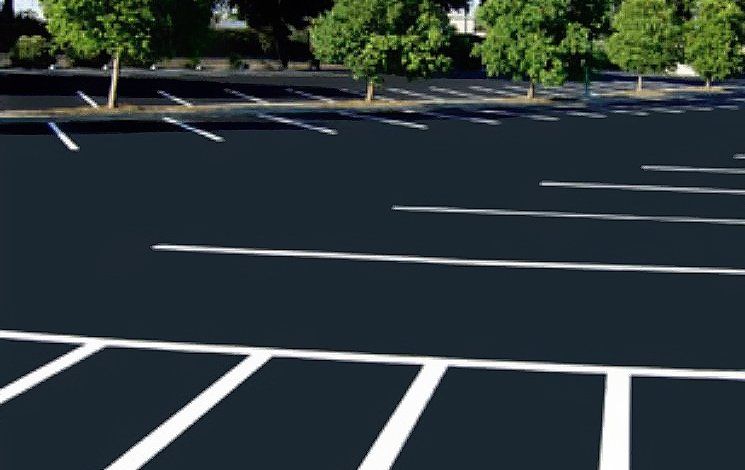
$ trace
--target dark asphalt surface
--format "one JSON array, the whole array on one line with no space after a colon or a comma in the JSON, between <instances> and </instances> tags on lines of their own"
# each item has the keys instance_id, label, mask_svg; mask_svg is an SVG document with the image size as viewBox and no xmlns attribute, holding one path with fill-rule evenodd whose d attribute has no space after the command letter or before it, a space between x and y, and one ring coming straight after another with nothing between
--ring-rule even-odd
<instances>
[{"instance_id":1,"label":"dark asphalt surface","mask_svg":"<svg viewBox=\"0 0 745 470\"><path fill-rule=\"evenodd\" d=\"M395 118L429 125L426 132L320 112L287 117L339 130L337 137L256 119L189 123L226 138L219 144L165 122L58 123L81 149L70 153L43 124L0 124L0 328L75 334L337 350L628 365L745 368L740 308L743 277L477 268L152 252L150 245L161 243L475 258L744 268L742 226L404 213L391 211L393 204L730 218L745 218L744 196L544 188L540 180L745 188L745 176L642 172L640 164L736 167L732 154L745 152L741 123L744 111L720 109L638 117L605 113L606 119L575 117L555 108L535 111L561 118L556 123L497 116L499 127L397 112ZM146 468L236 468L355 468L413 377L414 369L383 366L272 361L155 459ZM0 408L0 455L15 468L102 468L228 369L235 358L105 350ZM393 468L596 468L602 405L602 378L450 370ZM735 468L744 410L739 383L634 379L633 469ZM5 384L67 350L0 342L0 374ZM163 84L124 83L125 99L148 99ZM186 99L213 99L214 89L190 83L172 93ZM278 98L285 85L264 78L254 91ZM18 100L30 103L45 95L1 94L0 109ZM327 96L335 86L318 78L305 86ZM55 90L69 92L72 105L79 105L72 80ZM49 452L36 452L40 442L55 441ZM468 85L453 79L448 86L466 91Z\"/></svg>"}]
</instances>

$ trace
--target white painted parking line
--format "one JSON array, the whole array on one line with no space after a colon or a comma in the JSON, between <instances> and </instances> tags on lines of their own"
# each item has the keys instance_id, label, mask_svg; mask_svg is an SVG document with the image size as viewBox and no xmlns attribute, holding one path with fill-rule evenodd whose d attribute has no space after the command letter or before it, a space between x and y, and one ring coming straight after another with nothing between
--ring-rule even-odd
<instances>
[{"instance_id":1,"label":"white painted parking line","mask_svg":"<svg viewBox=\"0 0 745 470\"><path fill-rule=\"evenodd\" d=\"M681 187L657 185L621 184L616 184L593 182L569 182L547 181L541 181L539 186L546 187L573 188L574 189L601 189L620 190L650 192L669 192L680 193L703 194L715 194L728 195L745 196L745 190L722 188L696 187Z\"/></svg>"},{"instance_id":2,"label":"white painted parking line","mask_svg":"<svg viewBox=\"0 0 745 470\"><path fill-rule=\"evenodd\" d=\"M478 110L478 112L486 114L493 114L508 117L519 117L532 120L538 121L553 122L558 121L561 119L555 116L539 114L522 114L504 110L499 110L487 109L485 110Z\"/></svg>"},{"instance_id":3,"label":"white painted parking line","mask_svg":"<svg viewBox=\"0 0 745 470\"><path fill-rule=\"evenodd\" d=\"M392 125L405 127L420 130L428 130L428 126L424 124L377 116L365 113L363 114L346 111L338 111L338 114L355 119L365 119Z\"/></svg>"},{"instance_id":4,"label":"white painted parking line","mask_svg":"<svg viewBox=\"0 0 745 470\"><path fill-rule=\"evenodd\" d=\"M254 102L258 104L268 104L268 101L254 96L243 93L234 89L224 88L224 91L229 94L231 94L242 99Z\"/></svg>"},{"instance_id":5,"label":"white painted parking line","mask_svg":"<svg viewBox=\"0 0 745 470\"><path fill-rule=\"evenodd\" d=\"M68 136L58 127L56 123L52 122L48 122L47 125L67 148L71 151L79 151L79 146Z\"/></svg>"},{"instance_id":6,"label":"white painted parking line","mask_svg":"<svg viewBox=\"0 0 745 470\"><path fill-rule=\"evenodd\" d=\"M719 225L726 225L745 226L745 219L715 218L706 218L683 216L666 216L605 213L586 213L551 211L496 209L475 209L440 206L410 206L394 205L391 210L400 212L421 213L454 214L489 216L552 218L583 219L589 219L611 221L635 221L677 223L695 223Z\"/></svg>"},{"instance_id":7,"label":"white painted parking line","mask_svg":"<svg viewBox=\"0 0 745 470\"><path fill-rule=\"evenodd\" d=\"M745 175L745 168L729 168L697 167L666 165L642 165L641 169L645 171L672 172L710 173L715 174L728 174Z\"/></svg>"},{"instance_id":8,"label":"white painted parking line","mask_svg":"<svg viewBox=\"0 0 745 470\"><path fill-rule=\"evenodd\" d=\"M405 89L393 87L388 87L386 89L395 93L400 94L411 97L427 100L439 101L443 101L444 98L422 93L412 91Z\"/></svg>"},{"instance_id":9,"label":"white painted parking line","mask_svg":"<svg viewBox=\"0 0 745 470\"><path fill-rule=\"evenodd\" d=\"M160 425L106 468L106 470L136 470L142 467L214 407L267 362L272 357L268 354L257 353L246 358L202 392L181 409Z\"/></svg>"},{"instance_id":10,"label":"white painted parking line","mask_svg":"<svg viewBox=\"0 0 745 470\"><path fill-rule=\"evenodd\" d=\"M739 106L735 105L716 105L716 108L720 109L736 111L737 110L739 110Z\"/></svg>"},{"instance_id":11,"label":"white painted parking line","mask_svg":"<svg viewBox=\"0 0 745 470\"><path fill-rule=\"evenodd\" d=\"M735 98L728 98L728 101L745 102L745 97L737 97Z\"/></svg>"},{"instance_id":12,"label":"white painted parking line","mask_svg":"<svg viewBox=\"0 0 745 470\"><path fill-rule=\"evenodd\" d=\"M691 111L704 112L712 111L715 109L713 108L708 106L689 105L685 105L680 108Z\"/></svg>"},{"instance_id":13,"label":"white painted parking line","mask_svg":"<svg viewBox=\"0 0 745 470\"><path fill-rule=\"evenodd\" d=\"M439 119L444 119L461 120L477 124L496 125L502 124L499 120L474 117L462 115L456 115L431 111L423 111L408 109L402 111L409 114L418 114L433 117Z\"/></svg>"},{"instance_id":14,"label":"white painted parking line","mask_svg":"<svg viewBox=\"0 0 745 470\"><path fill-rule=\"evenodd\" d=\"M89 96L83 92L79 90L76 92L78 96L90 106L94 108L99 108L99 104Z\"/></svg>"},{"instance_id":15,"label":"white painted parking line","mask_svg":"<svg viewBox=\"0 0 745 470\"><path fill-rule=\"evenodd\" d=\"M478 110L479 113L499 115L499 116L510 117L515 117L522 116L518 113L517 113L510 111L498 109L487 109L483 110Z\"/></svg>"},{"instance_id":16,"label":"white painted parking line","mask_svg":"<svg viewBox=\"0 0 745 470\"><path fill-rule=\"evenodd\" d=\"M431 86L428 88L432 91L449 95L461 98L472 99L485 100L490 99L487 97L463 92L447 88L439 87L435 86Z\"/></svg>"},{"instance_id":17,"label":"white painted parking line","mask_svg":"<svg viewBox=\"0 0 745 470\"><path fill-rule=\"evenodd\" d=\"M191 126L185 123L170 117L162 117L163 121L177 126L181 128L195 133L216 142L223 142L224 138L207 131Z\"/></svg>"},{"instance_id":18,"label":"white painted parking line","mask_svg":"<svg viewBox=\"0 0 745 470\"><path fill-rule=\"evenodd\" d=\"M346 88L339 88L339 90L343 92L361 97L365 97L365 94L363 93ZM374 101L375 99L383 101L394 101L392 98L382 95L378 93L374 93Z\"/></svg>"},{"instance_id":19,"label":"white painted parking line","mask_svg":"<svg viewBox=\"0 0 745 470\"><path fill-rule=\"evenodd\" d=\"M502 96L506 95L510 96L514 96L514 93L508 92L501 90L487 87L479 86L474 85L467 87L472 90L484 93L496 94Z\"/></svg>"},{"instance_id":20,"label":"white painted parking line","mask_svg":"<svg viewBox=\"0 0 745 470\"><path fill-rule=\"evenodd\" d=\"M76 364L104 348L104 346L99 342L91 340L79 347L59 357L5 386L0 389L0 406L47 380L66 369Z\"/></svg>"},{"instance_id":21,"label":"white painted parking line","mask_svg":"<svg viewBox=\"0 0 745 470\"><path fill-rule=\"evenodd\" d=\"M599 463L598 470L630 470L631 406L631 375L627 372L622 370L608 373L605 378L605 390L602 425Z\"/></svg>"},{"instance_id":22,"label":"white painted parking line","mask_svg":"<svg viewBox=\"0 0 745 470\"><path fill-rule=\"evenodd\" d=\"M620 114L626 114L639 117L642 116L649 116L649 112L627 109L614 109L610 110L611 113Z\"/></svg>"},{"instance_id":23,"label":"white painted parking line","mask_svg":"<svg viewBox=\"0 0 745 470\"><path fill-rule=\"evenodd\" d=\"M656 113L673 114L681 114L685 112L684 110L676 108L664 107L648 107L650 108L645 108L649 111L658 112Z\"/></svg>"},{"instance_id":24,"label":"white painted parking line","mask_svg":"<svg viewBox=\"0 0 745 470\"><path fill-rule=\"evenodd\" d=\"M155 251L227 255L242 255L260 257L337 260L369 262L380 262L486 268L538 269L551 270L652 273L665 274L697 274L745 276L745 269L721 267L678 266L579 262L533 261L498 259L476 259L392 254L388 255L364 253L282 249L240 248L197 245L158 244L150 247Z\"/></svg>"},{"instance_id":25,"label":"white painted parking line","mask_svg":"<svg viewBox=\"0 0 745 470\"><path fill-rule=\"evenodd\" d=\"M437 361L432 361L423 366L393 413L380 433L359 467L358 470L389 470L393 465L401 450L435 391L447 369L446 365Z\"/></svg>"},{"instance_id":26,"label":"white painted parking line","mask_svg":"<svg viewBox=\"0 0 745 470\"><path fill-rule=\"evenodd\" d=\"M166 98L177 103L178 104L189 107L193 106L193 103L183 99L170 94L162 90L157 90L157 93Z\"/></svg>"},{"instance_id":27,"label":"white painted parking line","mask_svg":"<svg viewBox=\"0 0 745 470\"><path fill-rule=\"evenodd\" d=\"M565 114L576 117L584 117L594 119L602 119L608 117L602 113L583 111L573 111L565 111Z\"/></svg>"},{"instance_id":28,"label":"white painted parking line","mask_svg":"<svg viewBox=\"0 0 745 470\"><path fill-rule=\"evenodd\" d=\"M733 157L735 159L745 159L745 153L736 153L738 154L734 154Z\"/></svg>"},{"instance_id":29,"label":"white painted parking line","mask_svg":"<svg viewBox=\"0 0 745 470\"><path fill-rule=\"evenodd\" d=\"M292 88L286 88L285 90L288 92L293 93L299 96L306 98L324 102L329 103L335 103L336 100L327 97L306 92L300 90L296 90Z\"/></svg>"},{"instance_id":30,"label":"white painted parking line","mask_svg":"<svg viewBox=\"0 0 745 470\"><path fill-rule=\"evenodd\" d=\"M527 114L522 116L522 117L536 121L553 122L558 121L561 119L559 117L547 115L535 114Z\"/></svg>"},{"instance_id":31,"label":"white painted parking line","mask_svg":"<svg viewBox=\"0 0 745 470\"><path fill-rule=\"evenodd\" d=\"M257 116L264 119L280 123L318 132L329 135L337 135L338 131L334 129L312 125L304 122L270 114L262 113L258 113Z\"/></svg>"}]
</instances>

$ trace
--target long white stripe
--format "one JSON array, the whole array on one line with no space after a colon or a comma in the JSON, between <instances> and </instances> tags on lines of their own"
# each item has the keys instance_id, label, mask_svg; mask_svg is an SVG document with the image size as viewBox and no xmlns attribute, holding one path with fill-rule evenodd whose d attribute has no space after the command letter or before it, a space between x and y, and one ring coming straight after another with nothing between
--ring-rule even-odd
<instances>
[{"instance_id":1,"label":"long white stripe","mask_svg":"<svg viewBox=\"0 0 745 470\"><path fill-rule=\"evenodd\" d=\"M162 117L163 121L177 126L181 128L195 133L216 142L223 142L224 138L209 132L189 125L185 123L170 117Z\"/></svg>"},{"instance_id":2,"label":"long white stripe","mask_svg":"<svg viewBox=\"0 0 745 470\"><path fill-rule=\"evenodd\" d=\"M209 411L269 360L271 355L258 353L245 359L202 392L181 409L160 425L106 468L106 470L135 470L140 468L144 465Z\"/></svg>"},{"instance_id":3,"label":"long white stripe","mask_svg":"<svg viewBox=\"0 0 745 470\"><path fill-rule=\"evenodd\" d=\"M462 115L456 115L437 112L429 111L407 109L402 112L410 114L418 114L433 117L439 119L444 119L461 120L477 124L496 125L502 124L499 120L474 117Z\"/></svg>"},{"instance_id":4,"label":"long white stripe","mask_svg":"<svg viewBox=\"0 0 745 470\"><path fill-rule=\"evenodd\" d=\"M424 365L412 383L379 435L361 464L357 470L389 470L393 465L400 452L446 371L448 365L434 361Z\"/></svg>"},{"instance_id":5,"label":"long white stripe","mask_svg":"<svg viewBox=\"0 0 745 470\"><path fill-rule=\"evenodd\" d=\"M98 103L89 96L82 92L82 91L78 90L77 93L79 97L92 107L95 108L99 108L99 107Z\"/></svg>"},{"instance_id":6,"label":"long white stripe","mask_svg":"<svg viewBox=\"0 0 745 470\"><path fill-rule=\"evenodd\" d=\"M71 151L79 151L79 146L69 137L53 122L48 122L47 125L56 135L67 148Z\"/></svg>"},{"instance_id":7,"label":"long white stripe","mask_svg":"<svg viewBox=\"0 0 745 470\"><path fill-rule=\"evenodd\" d=\"M568 115L578 117L585 117L595 119L599 119L606 118L607 116L603 114L595 112L577 111L566 111L565 113Z\"/></svg>"},{"instance_id":8,"label":"long white stripe","mask_svg":"<svg viewBox=\"0 0 745 470\"><path fill-rule=\"evenodd\" d=\"M471 99L486 100L490 98L478 95L470 93L461 92L456 90L440 87L435 86L431 86L428 88L432 91L462 98Z\"/></svg>"},{"instance_id":9,"label":"long white stripe","mask_svg":"<svg viewBox=\"0 0 745 470\"><path fill-rule=\"evenodd\" d=\"M338 131L334 129L316 126L299 121L270 114L262 113L257 113L258 117L280 123L318 132L329 135L337 135Z\"/></svg>"},{"instance_id":10,"label":"long white stripe","mask_svg":"<svg viewBox=\"0 0 745 470\"><path fill-rule=\"evenodd\" d=\"M642 165L641 169L645 171L672 172L686 172L703 173L726 174L734 174L741 175L745 174L745 168L724 168L702 167L679 166L671 165Z\"/></svg>"},{"instance_id":11,"label":"long white stripe","mask_svg":"<svg viewBox=\"0 0 745 470\"><path fill-rule=\"evenodd\" d=\"M405 127L420 130L427 130L428 126L424 124L400 120L381 117L369 114L361 114L348 111L338 111L338 114L348 117L358 119L365 119L379 122L387 124Z\"/></svg>"},{"instance_id":12,"label":"long white stripe","mask_svg":"<svg viewBox=\"0 0 745 470\"><path fill-rule=\"evenodd\" d=\"M104 345L100 342L93 340L86 340L85 344L59 357L5 386L0 389L0 405L1 405L45 381L57 374L85 359L91 355L103 349Z\"/></svg>"},{"instance_id":13,"label":"long white stripe","mask_svg":"<svg viewBox=\"0 0 745 470\"><path fill-rule=\"evenodd\" d=\"M408 206L394 205L391 210L403 212L457 214L492 216L515 216L549 218L590 219L613 221L643 221L673 223L698 223L720 225L732 225L745 226L745 219L707 218L680 216L652 216L629 214L591 213L564 212L556 211L517 210L503 209L475 209L438 206Z\"/></svg>"},{"instance_id":14,"label":"long white stripe","mask_svg":"<svg viewBox=\"0 0 745 470\"><path fill-rule=\"evenodd\" d=\"M212 254L243 255L267 257L273 257L381 262L439 265L468 267L532 269L623 272L636 272L670 274L708 274L741 276L745 275L745 269L712 267L704 267L598 263L509 260L501 259L476 259L420 256L416 255L387 255L343 252L246 248L216 247L211 246L189 245L160 244L151 246L153 250L158 251Z\"/></svg>"},{"instance_id":15,"label":"long white stripe","mask_svg":"<svg viewBox=\"0 0 745 470\"><path fill-rule=\"evenodd\" d=\"M166 98L184 106L190 107L194 105L190 102L183 99L170 94L162 90L157 90L157 93Z\"/></svg>"},{"instance_id":16,"label":"long white stripe","mask_svg":"<svg viewBox=\"0 0 745 470\"><path fill-rule=\"evenodd\" d=\"M260 104L268 104L268 101L254 96L248 95L233 89L225 88L224 91L237 97Z\"/></svg>"},{"instance_id":17,"label":"long white stripe","mask_svg":"<svg viewBox=\"0 0 745 470\"><path fill-rule=\"evenodd\" d=\"M343 92L361 97L365 97L365 94L357 91L342 87L338 89ZM382 101L393 101L395 100L391 98L383 95L378 94L380 93L375 93L373 98Z\"/></svg>"},{"instance_id":18,"label":"long white stripe","mask_svg":"<svg viewBox=\"0 0 745 470\"><path fill-rule=\"evenodd\" d=\"M733 157L735 159L745 159L745 154L741 153L736 153L738 154L734 154Z\"/></svg>"},{"instance_id":19,"label":"long white stripe","mask_svg":"<svg viewBox=\"0 0 745 470\"><path fill-rule=\"evenodd\" d=\"M734 195L741 196L745 195L745 190L721 188L695 187L681 187L657 185L617 184L590 182L569 182L547 181L541 181L539 186L546 187L554 187L584 189L602 189L621 190L651 192L670 192L700 194L713 194Z\"/></svg>"},{"instance_id":20,"label":"long white stripe","mask_svg":"<svg viewBox=\"0 0 745 470\"><path fill-rule=\"evenodd\" d=\"M675 108L657 107L650 107L645 109L647 109L647 110L659 113L674 114L681 114L685 112L684 110L679 109Z\"/></svg>"},{"instance_id":21,"label":"long white stripe","mask_svg":"<svg viewBox=\"0 0 745 470\"><path fill-rule=\"evenodd\" d=\"M288 92L293 93L306 98L324 102L329 103L335 103L336 100L327 97L306 92L289 88L284 89Z\"/></svg>"},{"instance_id":22,"label":"long white stripe","mask_svg":"<svg viewBox=\"0 0 745 470\"><path fill-rule=\"evenodd\" d=\"M631 375L626 371L619 370L608 373L606 378L600 454L598 470L630 470L630 454L631 448L630 443L631 383Z\"/></svg>"},{"instance_id":23,"label":"long white stripe","mask_svg":"<svg viewBox=\"0 0 745 470\"><path fill-rule=\"evenodd\" d=\"M427 100L439 101L443 101L444 98L431 95L423 93L416 92L409 90L400 88L392 87L388 87L387 90L400 94L411 97Z\"/></svg>"},{"instance_id":24,"label":"long white stripe","mask_svg":"<svg viewBox=\"0 0 745 470\"><path fill-rule=\"evenodd\" d=\"M277 348L219 344L130 339L19 331L13 330L0 330L0 339L63 344L99 343L106 347L130 349L196 353L206 353L244 356L262 353L275 357L311 360L400 365L409 365L422 366L434 360L441 361L449 367L488 370L506 370L574 374L602 375L615 371L624 371L632 376L745 381L745 371L739 370L667 368L650 366L617 366L586 364L522 361L409 355L339 351Z\"/></svg>"}]
</instances>

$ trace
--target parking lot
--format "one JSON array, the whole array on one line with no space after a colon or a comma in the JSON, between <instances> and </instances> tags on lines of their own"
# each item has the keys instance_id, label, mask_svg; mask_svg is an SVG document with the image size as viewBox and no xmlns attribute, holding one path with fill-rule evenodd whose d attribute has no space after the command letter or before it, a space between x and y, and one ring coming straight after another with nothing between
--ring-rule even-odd
<instances>
[{"instance_id":1,"label":"parking lot","mask_svg":"<svg viewBox=\"0 0 745 470\"><path fill-rule=\"evenodd\" d=\"M0 123L0 286L0 355L14 359L0 364L0 455L9 468L342 468L570 468L633 469L730 468L739 456L745 352L739 308L745 265L740 255L745 219L745 148L741 128L745 91L732 84L727 94L681 93L659 100L584 100L582 83L542 92L558 98L549 105L524 107L493 104L465 108L447 104L451 97L523 94L518 84L478 79L387 82L380 88L380 98L442 99L442 106L393 112L351 111L263 112L213 120L164 116L158 121ZM233 83L154 79L122 80L122 103L189 105L237 100L318 102L357 96L362 87L346 77L280 78L256 77ZM105 78L0 75L0 109L104 105ZM610 79L593 85L593 92L633 88L632 80ZM650 87L687 87L683 82L650 81Z\"/></svg>"}]
</instances>

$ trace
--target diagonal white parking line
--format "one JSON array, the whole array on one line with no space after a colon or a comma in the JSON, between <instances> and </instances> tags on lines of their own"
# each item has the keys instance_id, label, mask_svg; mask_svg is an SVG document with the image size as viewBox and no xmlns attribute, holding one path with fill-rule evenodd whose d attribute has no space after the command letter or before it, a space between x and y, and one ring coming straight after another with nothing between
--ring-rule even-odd
<instances>
[{"instance_id":1,"label":"diagonal white parking line","mask_svg":"<svg viewBox=\"0 0 745 470\"><path fill-rule=\"evenodd\" d=\"M685 112L684 110L676 108L664 107L648 107L650 108L645 108L649 111L666 114L681 114Z\"/></svg>"},{"instance_id":2,"label":"diagonal white parking line","mask_svg":"<svg viewBox=\"0 0 745 470\"><path fill-rule=\"evenodd\" d=\"M233 89L225 88L224 87L224 91L229 94L231 94L242 99L254 102L258 104L268 104L268 101L254 96L248 95L239 91Z\"/></svg>"},{"instance_id":3,"label":"diagonal white parking line","mask_svg":"<svg viewBox=\"0 0 745 470\"><path fill-rule=\"evenodd\" d=\"M489 216L525 217L548 218L589 219L612 221L641 221L675 223L697 223L717 225L726 225L745 226L745 219L715 218L705 218L682 216L652 216L629 214L595 213L586 213L551 211L492 209L474 209L439 206L408 206L396 205L391 207L393 211L417 213L455 214Z\"/></svg>"},{"instance_id":4,"label":"diagonal white parking line","mask_svg":"<svg viewBox=\"0 0 745 470\"><path fill-rule=\"evenodd\" d=\"M202 392L185 406L160 425L106 468L106 470L137 470L143 466L227 396L270 359L271 355L258 353L248 357L241 362Z\"/></svg>"},{"instance_id":5,"label":"diagonal white parking line","mask_svg":"<svg viewBox=\"0 0 745 470\"><path fill-rule=\"evenodd\" d=\"M734 154L733 157L735 159L745 159L745 154L741 153L736 153L738 154Z\"/></svg>"},{"instance_id":6,"label":"diagonal white parking line","mask_svg":"<svg viewBox=\"0 0 745 470\"><path fill-rule=\"evenodd\" d=\"M439 87L435 86L431 86L428 88L432 91L462 98L473 99L486 100L490 98L478 95L470 93L466 93L448 88Z\"/></svg>"},{"instance_id":7,"label":"diagonal white parking line","mask_svg":"<svg viewBox=\"0 0 745 470\"><path fill-rule=\"evenodd\" d=\"M67 148L71 151L79 151L79 146L57 126L57 124L53 122L48 122L47 125Z\"/></svg>"},{"instance_id":8,"label":"diagonal white parking line","mask_svg":"<svg viewBox=\"0 0 745 470\"><path fill-rule=\"evenodd\" d=\"M523 118L537 121L552 122L558 121L561 119L555 116L539 114L522 114L510 111L502 110L487 109L485 110L478 110L478 112L486 114L493 114L501 116L510 117L519 117Z\"/></svg>"},{"instance_id":9,"label":"diagonal white parking line","mask_svg":"<svg viewBox=\"0 0 745 470\"><path fill-rule=\"evenodd\" d=\"M602 425L599 463L598 470L629 470L630 466L631 408L631 375L626 371L615 371L607 374L605 381L605 390Z\"/></svg>"},{"instance_id":10,"label":"diagonal white parking line","mask_svg":"<svg viewBox=\"0 0 745 470\"><path fill-rule=\"evenodd\" d=\"M422 93L400 88L392 87L385 88L395 93L401 94L407 96L421 99L437 101L444 101L444 98L428 94Z\"/></svg>"},{"instance_id":11,"label":"diagonal white parking line","mask_svg":"<svg viewBox=\"0 0 745 470\"><path fill-rule=\"evenodd\" d=\"M193 103L183 99L170 94L162 90L157 90L157 93L166 98L177 103L178 104L189 107L193 106Z\"/></svg>"},{"instance_id":12,"label":"diagonal white parking line","mask_svg":"<svg viewBox=\"0 0 745 470\"><path fill-rule=\"evenodd\" d=\"M496 125L502 124L499 120L481 118L469 116L456 115L431 111L423 111L408 109L402 111L409 114L418 114L432 117L440 119L444 119L461 120L477 124Z\"/></svg>"},{"instance_id":13,"label":"diagonal white parking line","mask_svg":"<svg viewBox=\"0 0 745 470\"><path fill-rule=\"evenodd\" d=\"M649 113L644 111L635 110L629 109L614 109L610 110L611 113L620 114L626 114L634 116L649 116Z\"/></svg>"},{"instance_id":14,"label":"diagonal white parking line","mask_svg":"<svg viewBox=\"0 0 745 470\"><path fill-rule=\"evenodd\" d=\"M423 366L365 457L358 470L387 470L391 468L421 415L435 391L447 369L446 365L437 361L433 361Z\"/></svg>"},{"instance_id":15,"label":"diagonal white parking line","mask_svg":"<svg viewBox=\"0 0 745 470\"><path fill-rule=\"evenodd\" d=\"M338 111L338 114L348 117L358 119L365 119L379 122L391 125L400 126L420 130L428 130L428 126L424 124L377 116L365 113L365 114L356 113L348 111Z\"/></svg>"},{"instance_id":16,"label":"diagonal white parking line","mask_svg":"<svg viewBox=\"0 0 745 470\"><path fill-rule=\"evenodd\" d=\"M155 251L229 255L243 255L261 257L268 257L376 262L490 268L536 269L555 270L652 273L667 274L699 274L745 276L745 269L733 268L657 265L622 264L578 262L530 261L520 260L458 258L392 254L388 255L364 253L300 250L222 247L198 245L157 244L150 247Z\"/></svg>"},{"instance_id":17,"label":"diagonal white parking line","mask_svg":"<svg viewBox=\"0 0 745 470\"><path fill-rule=\"evenodd\" d=\"M685 172L700 173L723 174L730 174L745 175L745 168L729 168L697 167L684 166L666 165L642 165L641 169L645 171L670 172Z\"/></svg>"},{"instance_id":18,"label":"diagonal white parking line","mask_svg":"<svg viewBox=\"0 0 745 470\"><path fill-rule=\"evenodd\" d=\"M606 115L599 113L595 112L579 111L565 111L566 114L571 116L578 117L584 117L594 119L602 119L607 117Z\"/></svg>"},{"instance_id":19,"label":"diagonal white parking line","mask_svg":"<svg viewBox=\"0 0 745 470\"><path fill-rule=\"evenodd\" d=\"M323 96L302 91L291 88L284 89L288 92L293 93L306 98L329 103L335 103L337 100Z\"/></svg>"},{"instance_id":20,"label":"diagonal white parking line","mask_svg":"<svg viewBox=\"0 0 745 470\"><path fill-rule=\"evenodd\" d=\"M94 108L99 108L99 104L89 96L83 92L79 90L76 92L78 96L90 106Z\"/></svg>"},{"instance_id":21,"label":"diagonal white parking line","mask_svg":"<svg viewBox=\"0 0 745 470\"><path fill-rule=\"evenodd\" d=\"M340 91L354 95L359 96L364 98L365 94L348 88L342 88L339 88ZM375 94L373 99L377 99L383 101L394 101L392 98L376 93Z\"/></svg>"},{"instance_id":22,"label":"diagonal white parking line","mask_svg":"<svg viewBox=\"0 0 745 470\"><path fill-rule=\"evenodd\" d=\"M734 110L739 110L739 106L735 105L717 105L716 108L720 109L731 110L736 111Z\"/></svg>"},{"instance_id":23,"label":"diagonal white parking line","mask_svg":"<svg viewBox=\"0 0 745 470\"><path fill-rule=\"evenodd\" d=\"M467 87L472 90L480 92L485 93L495 94L503 96L507 95L508 96L515 96L515 93L497 89L487 87L479 86L474 85Z\"/></svg>"},{"instance_id":24,"label":"diagonal white parking line","mask_svg":"<svg viewBox=\"0 0 745 470\"><path fill-rule=\"evenodd\" d=\"M66 369L76 364L104 348L103 344L94 340L89 340L83 345L59 357L5 386L0 389L0 405L4 404L19 395L20 395Z\"/></svg>"},{"instance_id":25,"label":"diagonal white parking line","mask_svg":"<svg viewBox=\"0 0 745 470\"><path fill-rule=\"evenodd\" d=\"M546 187L573 188L574 189L602 189L621 190L649 192L669 192L699 194L715 194L728 195L745 196L745 190L722 188L696 187L682 187L658 185L620 184L589 182L569 182L547 181L541 181L539 186Z\"/></svg>"},{"instance_id":26,"label":"diagonal white parking line","mask_svg":"<svg viewBox=\"0 0 745 470\"><path fill-rule=\"evenodd\" d=\"M268 120L280 123L318 132L329 135L337 135L338 131L334 129L317 126L313 125L300 121L270 114L264 113L256 113L257 117Z\"/></svg>"},{"instance_id":27,"label":"diagonal white parking line","mask_svg":"<svg viewBox=\"0 0 745 470\"><path fill-rule=\"evenodd\" d=\"M195 133L206 138L216 142L224 142L224 138L207 131L194 127L183 122L170 117L162 117L163 121L172 124L181 128Z\"/></svg>"}]
</instances>

